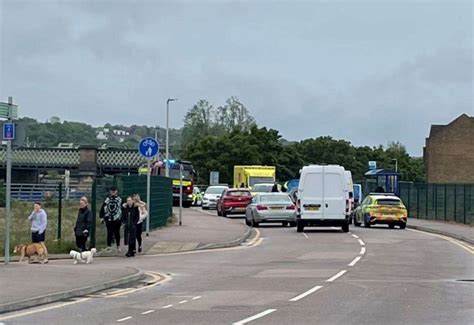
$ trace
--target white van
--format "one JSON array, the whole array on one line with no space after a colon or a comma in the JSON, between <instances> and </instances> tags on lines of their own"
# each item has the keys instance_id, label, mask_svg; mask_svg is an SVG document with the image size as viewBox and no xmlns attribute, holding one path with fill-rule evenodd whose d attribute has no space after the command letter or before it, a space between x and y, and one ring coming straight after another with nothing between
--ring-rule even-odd
<instances>
[{"instance_id":1,"label":"white van","mask_svg":"<svg viewBox=\"0 0 474 325\"><path fill-rule=\"evenodd\" d=\"M349 217L347 213L348 205L348 198L346 176L345 170L342 166L334 165L310 165L302 168L298 190L298 200L297 205L299 211L297 217L297 232L303 232L306 226L336 226L341 227L344 232L349 232Z\"/></svg>"}]
</instances>

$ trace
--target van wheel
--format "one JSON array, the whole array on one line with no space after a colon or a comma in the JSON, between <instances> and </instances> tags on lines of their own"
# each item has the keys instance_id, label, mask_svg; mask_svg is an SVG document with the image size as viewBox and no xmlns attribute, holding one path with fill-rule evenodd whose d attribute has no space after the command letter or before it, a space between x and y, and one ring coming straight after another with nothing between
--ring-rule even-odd
<instances>
[{"instance_id":1,"label":"van wheel","mask_svg":"<svg viewBox=\"0 0 474 325\"><path fill-rule=\"evenodd\" d=\"M345 233L349 232L349 223L345 224L342 226L342 231Z\"/></svg>"},{"instance_id":2,"label":"van wheel","mask_svg":"<svg viewBox=\"0 0 474 325\"><path fill-rule=\"evenodd\" d=\"M305 225L304 224L302 220L297 220L297 231L298 233L302 233L304 230Z\"/></svg>"},{"instance_id":3,"label":"van wheel","mask_svg":"<svg viewBox=\"0 0 474 325\"><path fill-rule=\"evenodd\" d=\"M393 224L389 224L389 228L392 229L396 228L395 227L395 225Z\"/></svg>"},{"instance_id":4,"label":"van wheel","mask_svg":"<svg viewBox=\"0 0 474 325\"><path fill-rule=\"evenodd\" d=\"M370 228L371 224L370 226L370 223L364 221L364 224L365 228Z\"/></svg>"},{"instance_id":5,"label":"van wheel","mask_svg":"<svg viewBox=\"0 0 474 325\"><path fill-rule=\"evenodd\" d=\"M404 223L402 224L400 224L400 229L404 230L405 228L406 230L406 224Z\"/></svg>"}]
</instances>

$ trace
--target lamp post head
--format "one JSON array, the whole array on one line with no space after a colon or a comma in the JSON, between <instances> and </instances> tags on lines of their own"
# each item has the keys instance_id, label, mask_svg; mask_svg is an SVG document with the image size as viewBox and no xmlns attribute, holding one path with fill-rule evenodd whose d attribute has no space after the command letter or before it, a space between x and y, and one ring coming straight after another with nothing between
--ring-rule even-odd
<instances>
[{"instance_id":1,"label":"lamp post head","mask_svg":"<svg viewBox=\"0 0 474 325\"><path fill-rule=\"evenodd\" d=\"M167 104L170 102L179 100L176 98L168 98L167 100Z\"/></svg>"}]
</instances>

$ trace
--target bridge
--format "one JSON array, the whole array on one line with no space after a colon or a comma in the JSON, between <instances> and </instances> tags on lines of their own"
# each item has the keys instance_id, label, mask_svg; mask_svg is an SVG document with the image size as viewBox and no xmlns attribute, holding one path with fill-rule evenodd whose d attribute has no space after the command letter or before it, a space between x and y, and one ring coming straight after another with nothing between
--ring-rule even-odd
<instances>
[{"instance_id":1,"label":"bridge","mask_svg":"<svg viewBox=\"0 0 474 325\"><path fill-rule=\"evenodd\" d=\"M56 171L62 173L67 170L71 171L71 175L89 175L91 176L109 174L137 174L140 166L147 162L136 150L119 149L121 150L102 149L92 146L83 146L77 149L47 148L18 148L13 151L12 162L12 178L14 182L37 182L38 175L45 171ZM6 163L6 151L3 147L0 151L0 179L5 179ZM160 152L160 158L163 158L163 152Z\"/></svg>"}]
</instances>

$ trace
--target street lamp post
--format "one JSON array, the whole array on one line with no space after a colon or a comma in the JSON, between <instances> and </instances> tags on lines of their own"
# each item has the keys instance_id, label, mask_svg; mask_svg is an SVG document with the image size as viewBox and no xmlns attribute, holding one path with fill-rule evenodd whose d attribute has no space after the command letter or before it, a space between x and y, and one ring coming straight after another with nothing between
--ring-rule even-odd
<instances>
[{"instance_id":1,"label":"street lamp post","mask_svg":"<svg viewBox=\"0 0 474 325\"><path fill-rule=\"evenodd\" d=\"M398 160L396 159L392 159L392 162L396 163L395 164L395 172L398 173Z\"/></svg>"},{"instance_id":2,"label":"street lamp post","mask_svg":"<svg viewBox=\"0 0 474 325\"><path fill-rule=\"evenodd\" d=\"M166 160L165 173L166 177L169 177L169 103L178 99L175 98L168 98L167 101L167 105L166 124Z\"/></svg>"}]
</instances>

